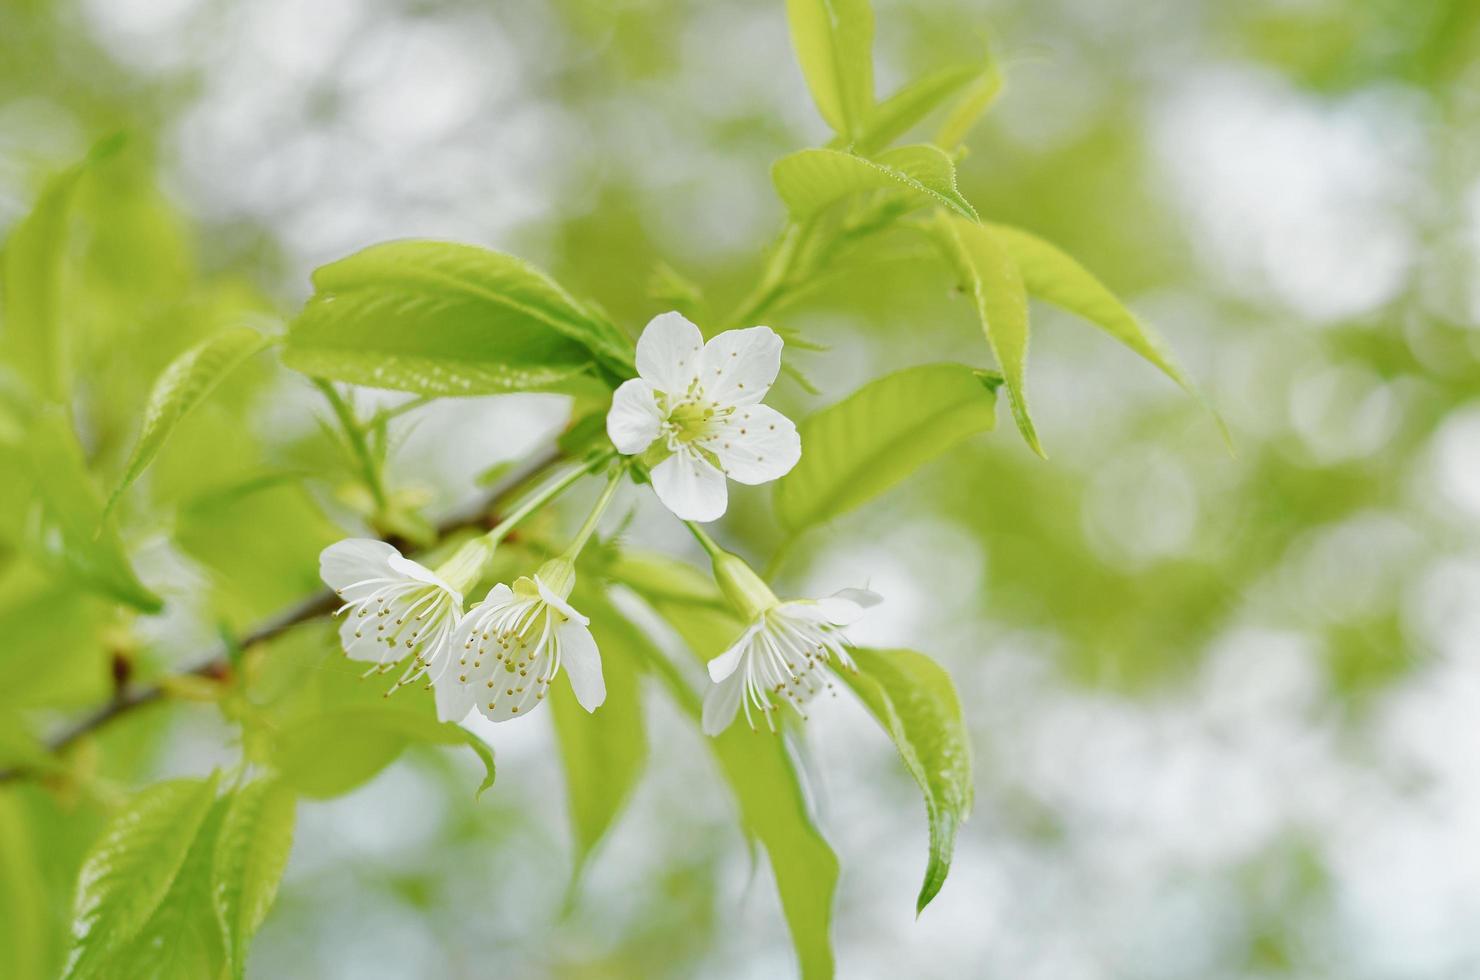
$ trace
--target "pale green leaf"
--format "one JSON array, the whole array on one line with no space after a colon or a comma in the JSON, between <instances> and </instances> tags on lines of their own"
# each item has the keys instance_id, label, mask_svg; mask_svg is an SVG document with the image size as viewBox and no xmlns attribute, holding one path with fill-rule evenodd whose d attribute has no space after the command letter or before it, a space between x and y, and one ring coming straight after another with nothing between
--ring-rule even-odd
<instances>
[{"instance_id":1,"label":"pale green leaf","mask_svg":"<svg viewBox=\"0 0 1480 980\"><path fill-rule=\"evenodd\" d=\"M78 884L73 921L73 945L65 972L67 979L116 975L107 968L108 960L140 934L170 890L215 799L216 777L205 780L179 780L158 784L140 792L115 814L83 866Z\"/></svg>"},{"instance_id":2,"label":"pale green leaf","mask_svg":"<svg viewBox=\"0 0 1480 980\"><path fill-rule=\"evenodd\" d=\"M794 50L820 114L834 131L845 137L856 136L870 113L874 101L872 48L874 28L873 14L868 0L787 0L787 13Z\"/></svg>"},{"instance_id":3,"label":"pale green leaf","mask_svg":"<svg viewBox=\"0 0 1480 980\"><path fill-rule=\"evenodd\" d=\"M991 429L995 423L995 397L990 379L964 365L944 363L910 368L873 380L843 400L806 418L799 427L803 451L801 461L775 484L775 512L782 526L793 533L832 519L876 497L969 436Z\"/></svg>"},{"instance_id":4,"label":"pale green leaf","mask_svg":"<svg viewBox=\"0 0 1480 980\"><path fill-rule=\"evenodd\" d=\"M776 162L772 170L773 181L780 196L794 219L802 220L847 197L870 191L895 191L904 193L916 206L942 206L971 221L977 221L976 212L957 190L954 165L948 156L937 147L922 144L896 148L871 159L832 149L810 149L791 154Z\"/></svg>"},{"instance_id":5,"label":"pale green leaf","mask_svg":"<svg viewBox=\"0 0 1480 980\"><path fill-rule=\"evenodd\" d=\"M1022 275L1007 248L991 228L941 212L933 226L933 230L974 303L988 342L1004 377L1014 418L1025 441L1039 456L1046 456L1039 441L1029 413L1026 395L1026 364L1029 340L1029 322L1027 294Z\"/></svg>"},{"instance_id":6,"label":"pale green leaf","mask_svg":"<svg viewBox=\"0 0 1480 980\"><path fill-rule=\"evenodd\" d=\"M917 915L939 891L949 870L957 827L969 816L973 797L969 740L956 691L948 673L931 659L914 651L855 649L852 654L859 672L838 671L892 738L908 770L923 792L927 811L930 844L926 874L917 901Z\"/></svg>"},{"instance_id":7,"label":"pale green leaf","mask_svg":"<svg viewBox=\"0 0 1480 980\"><path fill-rule=\"evenodd\" d=\"M737 802L744 830L765 847L804 980L832 978L834 967L830 930L839 867L835 854L815 825L805 794L783 738L735 724L720 736L708 739ZM732 615L707 606L643 596L675 628L701 661L718 655L744 628ZM660 657L654 665L675 699L698 725L702 710L699 697L667 662ZM651 562L677 567L679 563L655 557Z\"/></svg>"},{"instance_id":8,"label":"pale green leaf","mask_svg":"<svg viewBox=\"0 0 1480 980\"><path fill-rule=\"evenodd\" d=\"M1021 272L1025 286L1030 294L1084 318L1153 364L1191 395L1212 409L1196 385L1185 373L1149 326L1136 317L1107 286L1070 256L1054 245L1024 230L1002 225L990 225L992 230L1010 254ZM1223 421L1213 412L1221 428Z\"/></svg>"},{"instance_id":9,"label":"pale green leaf","mask_svg":"<svg viewBox=\"0 0 1480 980\"><path fill-rule=\"evenodd\" d=\"M272 740L272 759L284 782L303 795L320 799L341 795L371 779L413 743L449 745L464 744L473 749L485 766L487 776L477 791L478 795L493 785L496 765L491 751L485 743L456 724L438 722L431 713L396 706L388 700L386 704L350 705L335 708L309 717L276 732Z\"/></svg>"},{"instance_id":10,"label":"pale green leaf","mask_svg":"<svg viewBox=\"0 0 1480 980\"><path fill-rule=\"evenodd\" d=\"M581 590L573 603L591 618L591 630L600 651L607 698L595 712L589 713L578 704L568 683L555 685L551 699L556 733L564 766L569 810L575 846L572 880L576 877L631 795L646 761L647 751L637 666L647 639L595 591Z\"/></svg>"},{"instance_id":11,"label":"pale green leaf","mask_svg":"<svg viewBox=\"0 0 1480 980\"><path fill-rule=\"evenodd\" d=\"M578 303L550 279L520 259L474 246L432 241L403 241L376 245L315 271L315 294L291 327L284 358L289 366L312 375L435 396L484 394L536 390L586 392L633 373L631 346L614 326Z\"/></svg>"},{"instance_id":12,"label":"pale green leaf","mask_svg":"<svg viewBox=\"0 0 1480 980\"><path fill-rule=\"evenodd\" d=\"M295 812L294 794L275 779L260 779L240 788L232 796L216 843L210 893L231 977L242 977L249 942L263 922L274 899L291 849Z\"/></svg>"},{"instance_id":13,"label":"pale green leaf","mask_svg":"<svg viewBox=\"0 0 1480 980\"><path fill-rule=\"evenodd\" d=\"M883 149L928 116L961 90L996 74L995 64L988 62L984 64L969 64L948 66L925 75L905 85L895 93L875 106L865 127L853 144L854 151L867 157Z\"/></svg>"},{"instance_id":14,"label":"pale green leaf","mask_svg":"<svg viewBox=\"0 0 1480 980\"><path fill-rule=\"evenodd\" d=\"M127 977L131 980L196 980L220 976L225 966L225 952L211 903L213 857L229 798L214 801L193 837L188 853L166 894L138 934L110 957L101 975L107 977Z\"/></svg>"},{"instance_id":15,"label":"pale green leaf","mask_svg":"<svg viewBox=\"0 0 1480 980\"><path fill-rule=\"evenodd\" d=\"M63 311L69 223L80 183L91 167L113 155L124 142L120 135L98 142L83 161L53 176L43 188L31 212L12 228L0 259L0 308L4 329L0 333L0 350L41 397L56 404L66 401L69 391L71 325Z\"/></svg>"},{"instance_id":16,"label":"pale green leaf","mask_svg":"<svg viewBox=\"0 0 1480 980\"><path fill-rule=\"evenodd\" d=\"M31 212L16 225L5 244L0 280L3 290L4 352L41 396L56 403L64 400L67 392L67 334L61 313L63 273L69 218L78 183L86 169L78 165L55 176L47 183Z\"/></svg>"},{"instance_id":17,"label":"pale green leaf","mask_svg":"<svg viewBox=\"0 0 1480 980\"><path fill-rule=\"evenodd\" d=\"M0 868L4 869L0 876L0 975L27 980L55 974L46 968L49 926L46 904L47 892L42 863L49 858L33 835L26 811L18 794L13 792L0 792Z\"/></svg>"},{"instance_id":18,"label":"pale green leaf","mask_svg":"<svg viewBox=\"0 0 1480 980\"><path fill-rule=\"evenodd\" d=\"M1002 89L1002 77L995 64L989 62L986 70L969 86L949 112L934 140L935 144L951 152L965 142L975 124L997 99Z\"/></svg>"},{"instance_id":19,"label":"pale green leaf","mask_svg":"<svg viewBox=\"0 0 1480 980\"><path fill-rule=\"evenodd\" d=\"M59 566L81 584L148 613L161 609L162 601L140 582L132 569L116 532L103 522L103 503L85 464L76 436L60 410L42 412L33 423L27 453L36 490L35 544L42 556Z\"/></svg>"},{"instance_id":20,"label":"pale green leaf","mask_svg":"<svg viewBox=\"0 0 1480 980\"><path fill-rule=\"evenodd\" d=\"M248 359L271 344L273 340L247 327L236 327L215 335L183 353L168 365L157 380L150 394L140 434L118 485L110 496L104 511L104 520L121 495L149 465L179 421L199 403L229 374Z\"/></svg>"}]
</instances>

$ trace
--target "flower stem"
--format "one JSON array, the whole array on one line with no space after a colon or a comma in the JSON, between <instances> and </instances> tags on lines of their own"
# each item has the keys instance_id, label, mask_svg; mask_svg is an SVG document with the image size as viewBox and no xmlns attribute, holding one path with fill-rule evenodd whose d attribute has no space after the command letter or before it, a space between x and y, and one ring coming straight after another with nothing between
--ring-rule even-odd
<instances>
[{"instance_id":1,"label":"flower stem","mask_svg":"<svg viewBox=\"0 0 1480 980\"><path fill-rule=\"evenodd\" d=\"M522 503L484 536L489 545L497 546L516 525L560 496L583 477L603 466L616 454L613 450L570 470Z\"/></svg>"},{"instance_id":2,"label":"flower stem","mask_svg":"<svg viewBox=\"0 0 1480 980\"><path fill-rule=\"evenodd\" d=\"M574 561L596 529L598 523L611 501L622 478L625 474L627 467L625 463L613 468L609 473L607 483L588 516L572 542L562 555L565 560Z\"/></svg>"},{"instance_id":3,"label":"flower stem","mask_svg":"<svg viewBox=\"0 0 1480 980\"><path fill-rule=\"evenodd\" d=\"M349 447L361 469L361 475L379 512L386 508L387 500L379 464L365 438L365 431L356 418L351 407L329 381L316 378L312 381L329 403L344 433Z\"/></svg>"},{"instance_id":4,"label":"flower stem","mask_svg":"<svg viewBox=\"0 0 1480 980\"><path fill-rule=\"evenodd\" d=\"M707 533L700 525L692 521L684 521L686 525L712 560L725 552Z\"/></svg>"}]
</instances>

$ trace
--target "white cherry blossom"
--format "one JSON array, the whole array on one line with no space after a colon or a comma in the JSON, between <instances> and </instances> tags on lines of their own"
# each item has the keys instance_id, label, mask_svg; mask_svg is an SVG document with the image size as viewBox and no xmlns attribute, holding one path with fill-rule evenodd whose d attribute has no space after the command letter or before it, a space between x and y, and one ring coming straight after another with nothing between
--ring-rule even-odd
<instances>
[{"instance_id":1,"label":"white cherry blossom","mask_svg":"<svg viewBox=\"0 0 1480 980\"><path fill-rule=\"evenodd\" d=\"M778 411L760 403L778 375L783 340L767 326L724 331L705 343L699 328L675 311L654 317L637 343L636 364L639 375L617 388L607 419L607 431L617 450L628 455L641 454L657 444L663 458L650 468L651 482L661 502L680 519L705 522L721 517L727 506L727 477L743 484L762 484L786 474L800 458L800 441L795 425Z\"/></svg>"},{"instance_id":2,"label":"white cherry blossom","mask_svg":"<svg viewBox=\"0 0 1480 980\"><path fill-rule=\"evenodd\" d=\"M758 710L772 732L776 730L772 714L779 708L772 698L786 700L805 718L804 706L810 698L833 683L821 670L834 657L844 669L855 670L841 628L854 622L867 608L881 601L877 593L862 589L846 589L824 599L779 602L762 611L729 649L707 663L712 684L703 704L703 731L714 736L727 729L742 706L751 729L757 727L751 709Z\"/></svg>"},{"instance_id":3,"label":"white cherry blossom","mask_svg":"<svg viewBox=\"0 0 1480 980\"><path fill-rule=\"evenodd\" d=\"M407 558L387 542L371 539L346 539L325 548L320 557L320 576L344 602L335 615L343 617L339 632L343 648L351 659L380 665L370 671L388 672L403 660L411 659L394 687L400 687L427 673L435 676L447 660L453 633L460 621L463 598L459 591L431 570Z\"/></svg>"},{"instance_id":4,"label":"white cherry blossom","mask_svg":"<svg viewBox=\"0 0 1480 980\"><path fill-rule=\"evenodd\" d=\"M604 703L606 693L598 649L588 627L589 619L570 606L567 600L575 577L558 558L532 577L519 578L512 585L496 584L484 601L466 614L451 645L453 655L435 685L438 714L443 721L461 721L473 707L496 723L527 714L545 700L552 682L564 665L578 702L590 712Z\"/></svg>"}]
</instances>

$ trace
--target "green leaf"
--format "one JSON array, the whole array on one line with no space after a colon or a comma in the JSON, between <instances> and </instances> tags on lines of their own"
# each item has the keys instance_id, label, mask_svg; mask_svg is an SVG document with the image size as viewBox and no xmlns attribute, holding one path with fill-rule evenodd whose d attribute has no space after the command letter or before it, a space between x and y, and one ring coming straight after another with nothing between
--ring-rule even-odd
<instances>
[{"instance_id":1,"label":"green leaf","mask_svg":"<svg viewBox=\"0 0 1480 980\"><path fill-rule=\"evenodd\" d=\"M43 188L30 213L13 227L0 258L0 307L4 328L0 333L0 348L43 399L56 403L66 402L69 391L71 325L63 311L70 220L82 179L94 165L111 157L124 142L117 134L97 143L83 161L53 176Z\"/></svg>"},{"instance_id":2,"label":"green leaf","mask_svg":"<svg viewBox=\"0 0 1480 980\"><path fill-rule=\"evenodd\" d=\"M974 302L990 347L1004 376L1015 421L1024 439L1037 454L1046 458L1030 417L1025 391L1029 330L1027 294L1022 275L1010 252L992 229L951 215L938 214L933 231Z\"/></svg>"},{"instance_id":3,"label":"green leaf","mask_svg":"<svg viewBox=\"0 0 1480 980\"><path fill-rule=\"evenodd\" d=\"M40 414L32 426L27 453L38 498L34 540L40 553L89 588L150 613L162 608L162 601L140 583L130 565L116 532L103 522L103 504L89 474L77 438L59 409Z\"/></svg>"},{"instance_id":4,"label":"green leaf","mask_svg":"<svg viewBox=\"0 0 1480 980\"><path fill-rule=\"evenodd\" d=\"M220 976L225 964L225 952L211 905L212 865L220 827L228 805L228 797L214 801L195 834L186 857L166 894L138 935L109 959L104 975L108 977L127 977L139 980L191 980Z\"/></svg>"},{"instance_id":5,"label":"green leaf","mask_svg":"<svg viewBox=\"0 0 1480 980\"><path fill-rule=\"evenodd\" d=\"M150 464L179 421L208 395L229 374L245 361L271 344L272 340L247 327L236 327L211 337L180 355L165 368L152 389L146 409L140 435L118 485L110 496L103 514L105 520L122 494Z\"/></svg>"},{"instance_id":6,"label":"green leaf","mask_svg":"<svg viewBox=\"0 0 1480 980\"><path fill-rule=\"evenodd\" d=\"M342 795L369 780L397 758L412 743L448 745L466 744L478 754L486 769L486 778L477 790L478 795L493 785L496 773L493 752L480 739L455 724L438 722L433 715L388 703L337 707L297 722L276 733L272 741L272 760L283 781L301 794L318 799Z\"/></svg>"},{"instance_id":7,"label":"green leaf","mask_svg":"<svg viewBox=\"0 0 1480 980\"><path fill-rule=\"evenodd\" d=\"M969 740L956 691L948 673L928 657L914 651L855 649L852 654L859 672L838 671L839 676L850 685L893 740L907 768L924 795L929 825L929 857L925 877L917 901L918 915L941 889L949 869L957 827L969 817L973 796Z\"/></svg>"},{"instance_id":8,"label":"green leaf","mask_svg":"<svg viewBox=\"0 0 1480 980\"><path fill-rule=\"evenodd\" d=\"M582 589L574 603L591 618L591 629L601 655L607 700L592 714L579 705L568 683L556 685L551 699L556 732L564 765L569 809L576 851L573 865L572 882L576 880L587 859L618 816L638 782L647 754L637 667L648 639L596 592Z\"/></svg>"},{"instance_id":9,"label":"green leaf","mask_svg":"<svg viewBox=\"0 0 1480 980\"><path fill-rule=\"evenodd\" d=\"M870 112L874 102L872 48L874 27L873 14L868 0L787 0L787 12L793 46L819 113L835 132L846 137L856 136Z\"/></svg>"},{"instance_id":10,"label":"green leaf","mask_svg":"<svg viewBox=\"0 0 1480 980\"><path fill-rule=\"evenodd\" d=\"M65 972L67 979L114 975L106 967L108 958L124 948L140 934L170 890L215 799L216 777L205 780L179 780L158 784L139 793L115 814L83 866L78 885L73 922L73 944Z\"/></svg>"},{"instance_id":11,"label":"green leaf","mask_svg":"<svg viewBox=\"0 0 1480 980\"><path fill-rule=\"evenodd\" d=\"M616 328L578 303L545 275L517 258L473 246L433 241L405 241L378 244L314 272L315 294L291 327L284 359L288 366L312 375L433 396L486 394L529 390L584 392L607 387L606 381L634 374L632 347Z\"/></svg>"},{"instance_id":12,"label":"green leaf","mask_svg":"<svg viewBox=\"0 0 1480 980\"><path fill-rule=\"evenodd\" d=\"M216 843L210 893L231 977L243 977L248 945L265 918L274 899L291 849L296 804L293 794L277 780L260 779L233 793Z\"/></svg>"},{"instance_id":13,"label":"green leaf","mask_svg":"<svg viewBox=\"0 0 1480 980\"><path fill-rule=\"evenodd\" d=\"M0 975L24 980L54 975L54 971L46 968L49 933L46 882L41 864L51 857L38 846L19 793L0 791L0 867L5 870L0 876Z\"/></svg>"},{"instance_id":14,"label":"green leaf","mask_svg":"<svg viewBox=\"0 0 1480 980\"><path fill-rule=\"evenodd\" d=\"M995 63L989 63L986 70L974 81L949 112L934 140L935 144L951 152L965 142L975 124L996 100L1002 89L1002 77Z\"/></svg>"},{"instance_id":15,"label":"green leaf","mask_svg":"<svg viewBox=\"0 0 1480 980\"><path fill-rule=\"evenodd\" d=\"M1157 367L1188 393L1205 405L1228 437L1226 427L1193 381L1188 377L1149 326L1143 323L1095 276L1058 247L1026 231L1004 225L990 225L991 229L1017 264L1028 292L1036 297L1060 307L1089 321Z\"/></svg>"},{"instance_id":16,"label":"green leaf","mask_svg":"<svg viewBox=\"0 0 1480 980\"><path fill-rule=\"evenodd\" d=\"M867 124L853 144L854 151L868 157L886 147L964 88L989 77L997 78L996 65L988 61L984 64L969 64L949 66L930 73L907 84L875 107L870 114Z\"/></svg>"},{"instance_id":17,"label":"green leaf","mask_svg":"<svg viewBox=\"0 0 1480 980\"><path fill-rule=\"evenodd\" d=\"M869 191L902 191L915 205L944 207L973 222L978 220L976 212L956 188L954 163L937 147L922 144L889 150L872 160L841 151L828 149L810 149L791 154L776 162L772 170L773 181L780 196L794 219L802 220L847 197Z\"/></svg>"},{"instance_id":18,"label":"green leaf","mask_svg":"<svg viewBox=\"0 0 1480 980\"><path fill-rule=\"evenodd\" d=\"M803 450L801 461L775 484L775 512L782 526L793 534L834 518L878 496L967 437L994 428L995 398L991 381L965 365L943 363L905 369L872 381L841 401L806 418L799 427Z\"/></svg>"},{"instance_id":19,"label":"green leaf","mask_svg":"<svg viewBox=\"0 0 1480 980\"><path fill-rule=\"evenodd\" d=\"M815 825L784 739L770 734L758 734L738 724L709 741L737 801L743 827L767 852L804 980L832 978L834 967L830 930L833 903L839 870L836 856ZM719 655L743 627L733 616L704 606L651 600L655 609L677 630L701 661ZM699 697L664 659L657 661L658 673L678 702L698 726L702 711Z\"/></svg>"}]
</instances>

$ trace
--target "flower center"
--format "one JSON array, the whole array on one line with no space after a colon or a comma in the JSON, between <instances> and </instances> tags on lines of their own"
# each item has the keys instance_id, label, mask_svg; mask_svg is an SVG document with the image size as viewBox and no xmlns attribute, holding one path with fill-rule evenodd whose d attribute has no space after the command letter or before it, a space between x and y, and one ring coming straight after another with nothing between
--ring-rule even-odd
<instances>
[{"instance_id":1,"label":"flower center","mask_svg":"<svg viewBox=\"0 0 1480 980\"><path fill-rule=\"evenodd\" d=\"M716 414L715 409L710 405L697 401L688 400L679 403L670 410L667 416L667 421L671 434L678 442L686 444L702 438L708 432L710 425Z\"/></svg>"}]
</instances>

